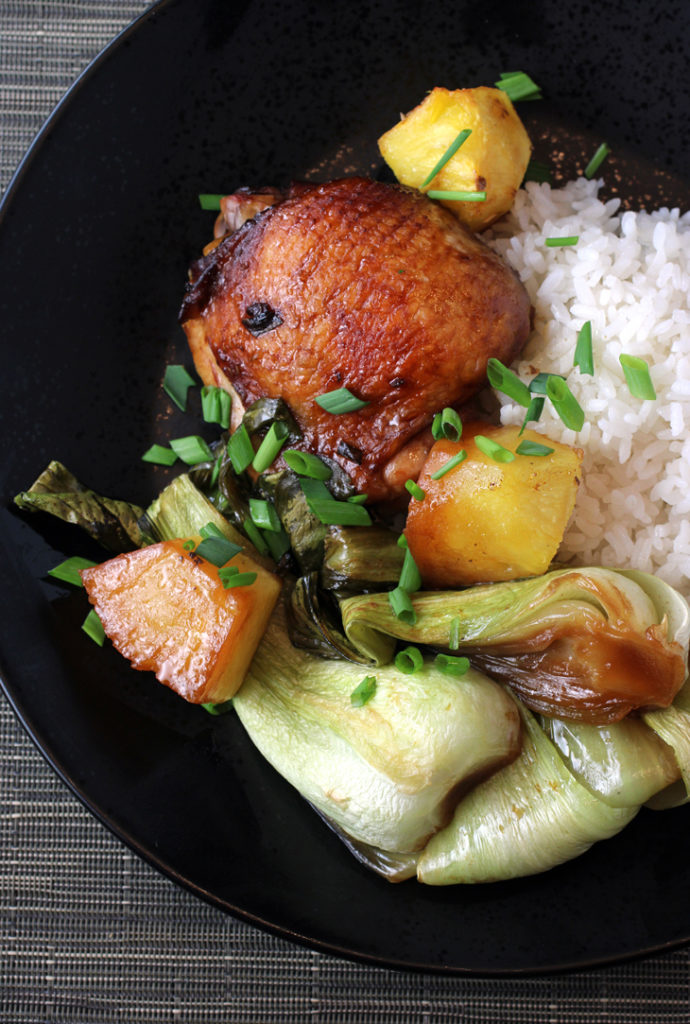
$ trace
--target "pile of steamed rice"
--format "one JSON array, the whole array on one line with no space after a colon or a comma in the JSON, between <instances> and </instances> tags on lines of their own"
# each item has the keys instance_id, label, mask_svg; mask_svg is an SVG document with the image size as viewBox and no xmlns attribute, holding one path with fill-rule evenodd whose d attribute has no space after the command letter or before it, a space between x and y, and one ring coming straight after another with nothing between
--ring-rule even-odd
<instances>
[{"instance_id":1,"label":"pile of steamed rice","mask_svg":"<svg viewBox=\"0 0 690 1024\"><path fill-rule=\"evenodd\" d=\"M516 270L528 291L535 310L535 331L514 369L526 383L538 372L562 373L585 413L585 426L577 433L566 429L547 401L535 430L584 449L582 479L574 512L558 558L572 563L641 569L656 574L690 597L690 214L666 209L653 212L620 212L618 200L599 201L600 183L582 178L558 189L532 183L519 192L511 214L493 229L487 240ZM630 395L619 359L621 352L641 357L648 363L658 399L644 401ZM578 331L587 320L592 322L594 375L588 376L572 365ZM504 423L522 423L526 410L504 398L500 416ZM548 248L545 237L579 235L576 246Z\"/></svg>"}]
</instances>

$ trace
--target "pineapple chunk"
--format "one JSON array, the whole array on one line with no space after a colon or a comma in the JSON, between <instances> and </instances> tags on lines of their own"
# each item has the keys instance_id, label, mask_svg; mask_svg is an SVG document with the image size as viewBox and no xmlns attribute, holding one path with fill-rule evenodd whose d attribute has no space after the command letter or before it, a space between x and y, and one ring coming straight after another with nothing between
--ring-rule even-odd
<instances>
[{"instance_id":1,"label":"pineapple chunk","mask_svg":"<svg viewBox=\"0 0 690 1024\"><path fill-rule=\"evenodd\" d=\"M170 540L121 555L81 573L84 586L109 638L135 669L155 672L157 678L191 703L219 703L232 697L240 686L282 589L278 578L240 552L231 560L240 572L257 572L256 580L251 585L225 589L215 566L184 547L184 540Z\"/></svg>"},{"instance_id":2,"label":"pineapple chunk","mask_svg":"<svg viewBox=\"0 0 690 1024\"><path fill-rule=\"evenodd\" d=\"M495 426L477 423L464 426L460 442L437 441L429 452L418 481L426 498L411 501L404 531L426 588L447 588L540 575L547 570L558 549L575 503L582 452L527 429L520 436L518 426ZM512 462L496 462L477 447L474 438L478 433L514 452L520 442L528 439L554 449L548 456L516 456ZM453 455L464 448L468 458L436 481L431 477Z\"/></svg>"},{"instance_id":3,"label":"pineapple chunk","mask_svg":"<svg viewBox=\"0 0 690 1024\"><path fill-rule=\"evenodd\" d=\"M427 187L432 190L465 191L486 191L487 197L484 202L441 200L466 225L475 231L481 231L507 212L523 179L531 153L531 144L527 133L510 100L502 90L486 87L452 91L437 86L423 101L378 140L381 154L402 184L419 188L462 129L471 129L471 134Z\"/></svg>"}]
</instances>

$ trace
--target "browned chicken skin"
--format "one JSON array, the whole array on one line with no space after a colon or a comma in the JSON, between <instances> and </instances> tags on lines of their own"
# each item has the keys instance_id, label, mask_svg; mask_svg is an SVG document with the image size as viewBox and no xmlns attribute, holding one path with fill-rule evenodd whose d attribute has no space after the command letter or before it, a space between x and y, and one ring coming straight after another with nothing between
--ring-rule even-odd
<instances>
[{"instance_id":1,"label":"browned chicken skin","mask_svg":"<svg viewBox=\"0 0 690 1024\"><path fill-rule=\"evenodd\" d=\"M485 384L487 360L493 356L510 363L524 345L529 331L530 305L525 290L509 268L450 213L416 191L353 177L320 185L297 185L223 239L195 265L180 315L199 373L205 383L230 386L245 406L264 396L284 397L304 433L300 447L336 459L349 473L358 489L375 501L394 497L429 445L416 440L408 452L402 449L428 426L437 410L463 403ZM332 415L315 404L316 396L343 387L370 404L356 413Z\"/></svg>"}]
</instances>

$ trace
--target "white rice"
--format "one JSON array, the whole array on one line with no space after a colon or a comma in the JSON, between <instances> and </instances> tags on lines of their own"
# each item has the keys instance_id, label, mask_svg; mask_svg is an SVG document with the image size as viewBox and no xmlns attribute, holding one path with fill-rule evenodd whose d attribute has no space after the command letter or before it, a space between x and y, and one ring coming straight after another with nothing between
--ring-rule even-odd
<instances>
[{"instance_id":1,"label":"white rice","mask_svg":"<svg viewBox=\"0 0 690 1024\"><path fill-rule=\"evenodd\" d=\"M600 183L581 178L560 189L530 183L518 193L512 213L493 229L487 240L518 271L535 309L534 333L514 369L526 383L539 371L563 374L585 413L585 424L579 434L565 428L547 401L536 430L584 449L582 482L559 558L577 563L642 569L654 573L690 597L690 213L664 209L654 212L619 212L619 200L599 201ZM621 352L639 356L648 363L658 398L645 402L630 395L619 360ZM572 366L578 330L589 320L592 326L595 373L590 377ZM526 410L506 399L501 410L502 423L521 423ZM548 248L543 242L548 236L579 235L576 246Z\"/></svg>"}]
</instances>

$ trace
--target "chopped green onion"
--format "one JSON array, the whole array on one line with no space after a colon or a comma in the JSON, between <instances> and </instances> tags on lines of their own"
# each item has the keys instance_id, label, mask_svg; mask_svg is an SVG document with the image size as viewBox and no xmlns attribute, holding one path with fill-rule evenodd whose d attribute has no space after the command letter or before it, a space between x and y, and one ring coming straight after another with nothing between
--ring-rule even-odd
<instances>
[{"instance_id":1,"label":"chopped green onion","mask_svg":"<svg viewBox=\"0 0 690 1024\"><path fill-rule=\"evenodd\" d=\"M470 135L472 130L470 129L463 129L458 134L446 150L432 170L421 184L420 189L426 188L458 150Z\"/></svg>"},{"instance_id":2,"label":"chopped green onion","mask_svg":"<svg viewBox=\"0 0 690 1024\"><path fill-rule=\"evenodd\" d=\"M196 385L196 381L188 372L185 367L179 364L173 364L166 367L163 383L163 388L168 395L173 401L182 411L186 411L187 397L189 388Z\"/></svg>"},{"instance_id":3,"label":"chopped green onion","mask_svg":"<svg viewBox=\"0 0 690 1024\"><path fill-rule=\"evenodd\" d=\"M271 426L262 441L252 461L252 468L258 473L262 473L273 463L289 434L289 428L284 422L276 421Z\"/></svg>"},{"instance_id":4,"label":"chopped green onion","mask_svg":"<svg viewBox=\"0 0 690 1024\"><path fill-rule=\"evenodd\" d=\"M416 621L416 614L409 593L400 587L398 587L388 593L389 602L394 615L400 620L409 625L414 625Z\"/></svg>"},{"instance_id":5,"label":"chopped green onion","mask_svg":"<svg viewBox=\"0 0 690 1024\"><path fill-rule=\"evenodd\" d=\"M353 412L358 410L370 404L369 402L358 398L354 395L346 388L340 388L333 391L325 393L315 398L316 403L327 412L336 415Z\"/></svg>"},{"instance_id":6,"label":"chopped green onion","mask_svg":"<svg viewBox=\"0 0 690 1024\"><path fill-rule=\"evenodd\" d=\"M206 712L214 716L224 714L232 705L232 700L228 700L218 703L205 703L200 705Z\"/></svg>"},{"instance_id":7,"label":"chopped green onion","mask_svg":"<svg viewBox=\"0 0 690 1024\"><path fill-rule=\"evenodd\" d=\"M231 395L222 388L214 386L206 386L201 389L202 414L206 423L218 423L224 430L229 427L231 408Z\"/></svg>"},{"instance_id":8,"label":"chopped green onion","mask_svg":"<svg viewBox=\"0 0 690 1024\"><path fill-rule=\"evenodd\" d=\"M462 434L462 422L458 413L450 407L446 407L439 413L435 414L432 424L432 435L435 440L446 439L454 441L458 441Z\"/></svg>"},{"instance_id":9,"label":"chopped green onion","mask_svg":"<svg viewBox=\"0 0 690 1024\"><path fill-rule=\"evenodd\" d=\"M621 354L619 360L624 372L628 388L632 396L644 400L654 400L657 396L651 377L648 364L642 359L633 355Z\"/></svg>"},{"instance_id":10,"label":"chopped green onion","mask_svg":"<svg viewBox=\"0 0 690 1024\"><path fill-rule=\"evenodd\" d=\"M500 391L525 408L530 407L531 395L529 387L523 383L516 374L499 360L493 357L488 360L487 369L487 375L490 385L496 390Z\"/></svg>"},{"instance_id":11,"label":"chopped green onion","mask_svg":"<svg viewBox=\"0 0 690 1024\"><path fill-rule=\"evenodd\" d=\"M560 376L560 379L565 380L561 375L557 375L545 372L541 372L533 378L529 385L529 389L532 394L543 395L547 395L547 383L555 376Z\"/></svg>"},{"instance_id":12,"label":"chopped green onion","mask_svg":"<svg viewBox=\"0 0 690 1024\"><path fill-rule=\"evenodd\" d=\"M579 236L554 236L545 238L545 243L547 247L567 247L576 245L579 240Z\"/></svg>"},{"instance_id":13,"label":"chopped green onion","mask_svg":"<svg viewBox=\"0 0 690 1024\"><path fill-rule=\"evenodd\" d=\"M220 210L220 202L224 195L222 194L199 194L198 197L201 209L205 210L218 211Z\"/></svg>"},{"instance_id":14,"label":"chopped green onion","mask_svg":"<svg viewBox=\"0 0 690 1024\"><path fill-rule=\"evenodd\" d=\"M291 546L289 536L282 527L279 532L269 531L261 531L261 537L265 542L274 561L278 563L285 553L289 550Z\"/></svg>"},{"instance_id":15,"label":"chopped green onion","mask_svg":"<svg viewBox=\"0 0 690 1024\"><path fill-rule=\"evenodd\" d=\"M477 448L494 461L501 463L507 463L512 462L515 458L515 454L498 443L483 435L477 434L474 438L474 442Z\"/></svg>"},{"instance_id":16,"label":"chopped green onion","mask_svg":"<svg viewBox=\"0 0 690 1024\"><path fill-rule=\"evenodd\" d=\"M170 446L177 456L188 465L194 465L212 460L213 456L208 445L204 439L197 435L192 435L181 438L170 440Z\"/></svg>"},{"instance_id":17,"label":"chopped green onion","mask_svg":"<svg viewBox=\"0 0 690 1024\"><path fill-rule=\"evenodd\" d=\"M225 536L217 525L218 524L208 521L199 531L199 533L202 538L215 537L225 538Z\"/></svg>"},{"instance_id":18,"label":"chopped green onion","mask_svg":"<svg viewBox=\"0 0 690 1024\"><path fill-rule=\"evenodd\" d=\"M260 554L265 555L269 554L269 546L262 532L254 523L250 518L245 518L242 524L242 528L248 538Z\"/></svg>"},{"instance_id":19,"label":"chopped green onion","mask_svg":"<svg viewBox=\"0 0 690 1024\"><path fill-rule=\"evenodd\" d=\"M376 676L365 676L360 683L350 695L350 702L353 707L360 707L367 703L374 695L376 690Z\"/></svg>"},{"instance_id":20,"label":"chopped green onion","mask_svg":"<svg viewBox=\"0 0 690 1024\"><path fill-rule=\"evenodd\" d=\"M397 669L404 674L413 674L421 669L423 665L423 656L417 647L410 645L398 652L395 657L394 662Z\"/></svg>"},{"instance_id":21,"label":"chopped green onion","mask_svg":"<svg viewBox=\"0 0 690 1024\"><path fill-rule=\"evenodd\" d=\"M252 444L248 431L245 425L241 424L229 438L227 446L227 453L236 474L240 474L246 470L252 462L255 453Z\"/></svg>"},{"instance_id":22,"label":"chopped green onion","mask_svg":"<svg viewBox=\"0 0 690 1024\"><path fill-rule=\"evenodd\" d=\"M82 630L96 643L100 646L103 646L106 634L102 623L95 609L91 609L82 624Z\"/></svg>"},{"instance_id":23,"label":"chopped green onion","mask_svg":"<svg viewBox=\"0 0 690 1024\"><path fill-rule=\"evenodd\" d=\"M591 179L598 169L606 157L610 152L610 148L604 141L598 148L584 170L584 175L587 179Z\"/></svg>"},{"instance_id":24,"label":"chopped green onion","mask_svg":"<svg viewBox=\"0 0 690 1024\"><path fill-rule=\"evenodd\" d=\"M413 498L419 501L423 501L425 497L425 492L415 481L408 479L404 486Z\"/></svg>"},{"instance_id":25,"label":"chopped green onion","mask_svg":"<svg viewBox=\"0 0 690 1024\"><path fill-rule=\"evenodd\" d=\"M550 375L546 385L546 394L552 403L556 412L566 427L575 431L581 430L584 423L584 412L569 388L565 379L557 375Z\"/></svg>"},{"instance_id":26,"label":"chopped green onion","mask_svg":"<svg viewBox=\"0 0 690 1024\"><path fill-rule=\"evenodd\" d=\"M241 547L222 536L209 535L203 538L195 550L195 555L198 555L207 561L219 568L224 566L237 554L241 551Z\"/></svg>"},{"instance_id":27,"label":"chopped green onion","mask_svg":"<svg viewBox=\"0 0 690 1024\"><path fill-rule=\"evenodd\" d=\"M519 434L521 435L526 428L529 422L537 422L542 414L545 402L545 398L540 395L532 398L532 399L523 420Z\"/></svg>"},{"instance_id":28,"label":"chopped green onion","mask_svg":"<svg viewBox=\"0 0 690 1024\"><path fill-rule=\"evenodd\" d=\"M531 77L522 71L501 73L500 80L494 83L496 87L504 91L512 102L516 102L526 100L536 100L542 98L541 90L531 78Z\"/></svg>"},{"instance_id":29,"label":"chopped green onion","mask_svg":"<svg viewBox=\"0 0 690 1024\"><path fill-rule=\"evenodd\" d=\"M241 573L235 569L235 571L230 571L236 567L228 567L226 568L219 568L219 577L225 589L252 585L256 580L258 574L254 572Z\"/></svg>"},{"instance_id":30,"label":"chopped green onion","mask_svg":"<svg viewBox=\"0 0 690 1024\"><path fill-rule=\"evenodd\" d=\"M170 448L154 444L141 456L141 460L155 464L170 466L176 461L178 457L174 451Z\"/></svg>"},{"instance_id":31,"label":"chopped green onion","mask_svg":"<svg viewBox=\"0 0 690 1024\"><path fill-rule=\"evenodd\" d=\"M470 667L470 662L468 658L449 655L440 653L436 655L435 664L438 669L445 674L456 676L461 676L467 673Z\"/></svg>"},{"instance_id":32,"label":"chopped green onion","mask_svg":"<svg viewBox=\"0 0 690 1024\"><path fill-rule=\"evenodd\" d=\"M251 517L256 526L268 531L277 532L281 531L282 525L279 517L273 505L269 502L263 499L253 498L249 497L249 508Z\"/></svg>"},{"instance_id":33,"label":"chopped green onion","mask_svg":"<svg viewBox=\"0 0 690 1024\"><path fill-rule=\"evenodd\" d=\"M332 498L330 500L308 499L308 503L311 510L321 522L326 525L357 526L370 526L372 522L369 512L363 505L353 504L347 501L338 501Z\"/></svg>"},{"instance_id":34,"label":"chopped green onion","mask_svg":"<svg viewBox=\"0 0 690 1024\"><path fill-rule=\"evenodd\" d=\"M546 164L532 158L528 163L523 180L523 184L530 181L538 183L551 183L551 168Z\"/></svg>"},{"instance_id":35,"label":"chopped green onion","mask_svg":"<svg viewBox=\"0 0 690 1024\"><path fill-rule=\"evenodd\" d=\"M591 321L586 321L578 332L573 365L578 367L582 373L593 375L594 369L592 342L592 328Z\"/></svg>"},{"instance_id":36,"label":"chopped green onion","mask_svg":"<svg viewBox=\"0 0 690 1024\"><path fill-rule=\"evenodd\" d=\"M322 501L326 502L335 500L324 482L311 478L300 478L300 486L308 502L312 501Z\"/></svg>"},{"instance_id":37,"label":"chopped green onion","mask_svg":"<svg viewBox=\"0 0 690 1024\"><path fill-rule=\"evenodd\" d=\"M74 556L65 560L57 565L52 569L48 571L48 575L52 577L79 587L83 586L83 582L80 575L80 570L95 566L97 563L79 556Z\"/></svg>"},{"instance_id":38,"label":"chopped green onion","mask_svg":"<svg viewBox=\"0 0 690 1024\"><path fill-rule=\"evenodd\" d=\"M193 551L195 547L195 540L190 539L183 542L183 549L186 551Z\"/></svg>"},{"instance_id":39,"label":"chopped green onion","mask_svg":"<svg viewBox=\"0 0 690 1024\"><path fill-rule=\"evenodd\" d=\"M283 452L283 457L287 465L295 472L303 476L321 480L328 480L332 475L332 470L320 457L308 452L302 452L294 449L290 449Z\"/></svg>"},{"instance_id":40,"label":"chopped green onion","mask_svg":"<svg viewBox=\"0 0 690 1024\"><path fill-rule=\"evenodd\" d=\"M435 190L430 190L425 193L429 198L437 200L473 202L481 202L486 201L487 195L486 191L469 191Z\"/></svg>"},{"instance_id":41,"label":"chopped green onion","mask_svg":"<svg viewBox=\"0 0 690 1024\"><path fill-rule=\"evenodd\" d=\"M407 537L402 532L397 539L396 544L405 551L408 547Z\"/></svg>"},{"instance_id":42,"label":"chopped green onion","mask_svg":"<svg viewBox=\"0 0 690 1024\"><path fill-rule=\"evenodd\" d=\"M516 449L516 454L526 456L531 456L544 457L554 452L554 449L536 442L525 440L520 443Z\"/></svg>"},{"instance_id":43,"label":"chopped green onion","mask_svg":"<svg viewBox=\"0 0 690 1024\"><path fill-rule=\"evenodd\" d=\"M364 493L359 493L352 495L348 496L346 500L350 503L355 504L365 504L368 499L368 494Z\"/></svg>"},{"instance_id":44,"label":"chopped green onion","mask_svg":"<svg viewBox=\"0 0 690 1024\"><path fill-rule=\"evenodd\" d=\"M452 456L435 472L431 476L431 480L439 480L449 472L464 461L467 457L467 452L463 449Z\"/></svg>"},{"instance_id":45,"label":"chopped green onion","mask_svg":"<svg viewBox=\"0 0 690 1024\"><path fill-rule=\"evenodd\" d=\"M414 558L408 547L406 545L403 565L401 571L398 585L409 594L415 592L421 588L422 581L420 573Z\"/></svg>"},{"instance_id":46,"label":"chopped green onion","mask_svg":"<svg viewBox=\"0 0 690 1024\"><path fill-rule=\"evenodd\" d=\"M449 640L448 645L451 650L458 650L460 643L460 619L456 615L451 621L449 633Z\"/></svg>"}]
</instances>

